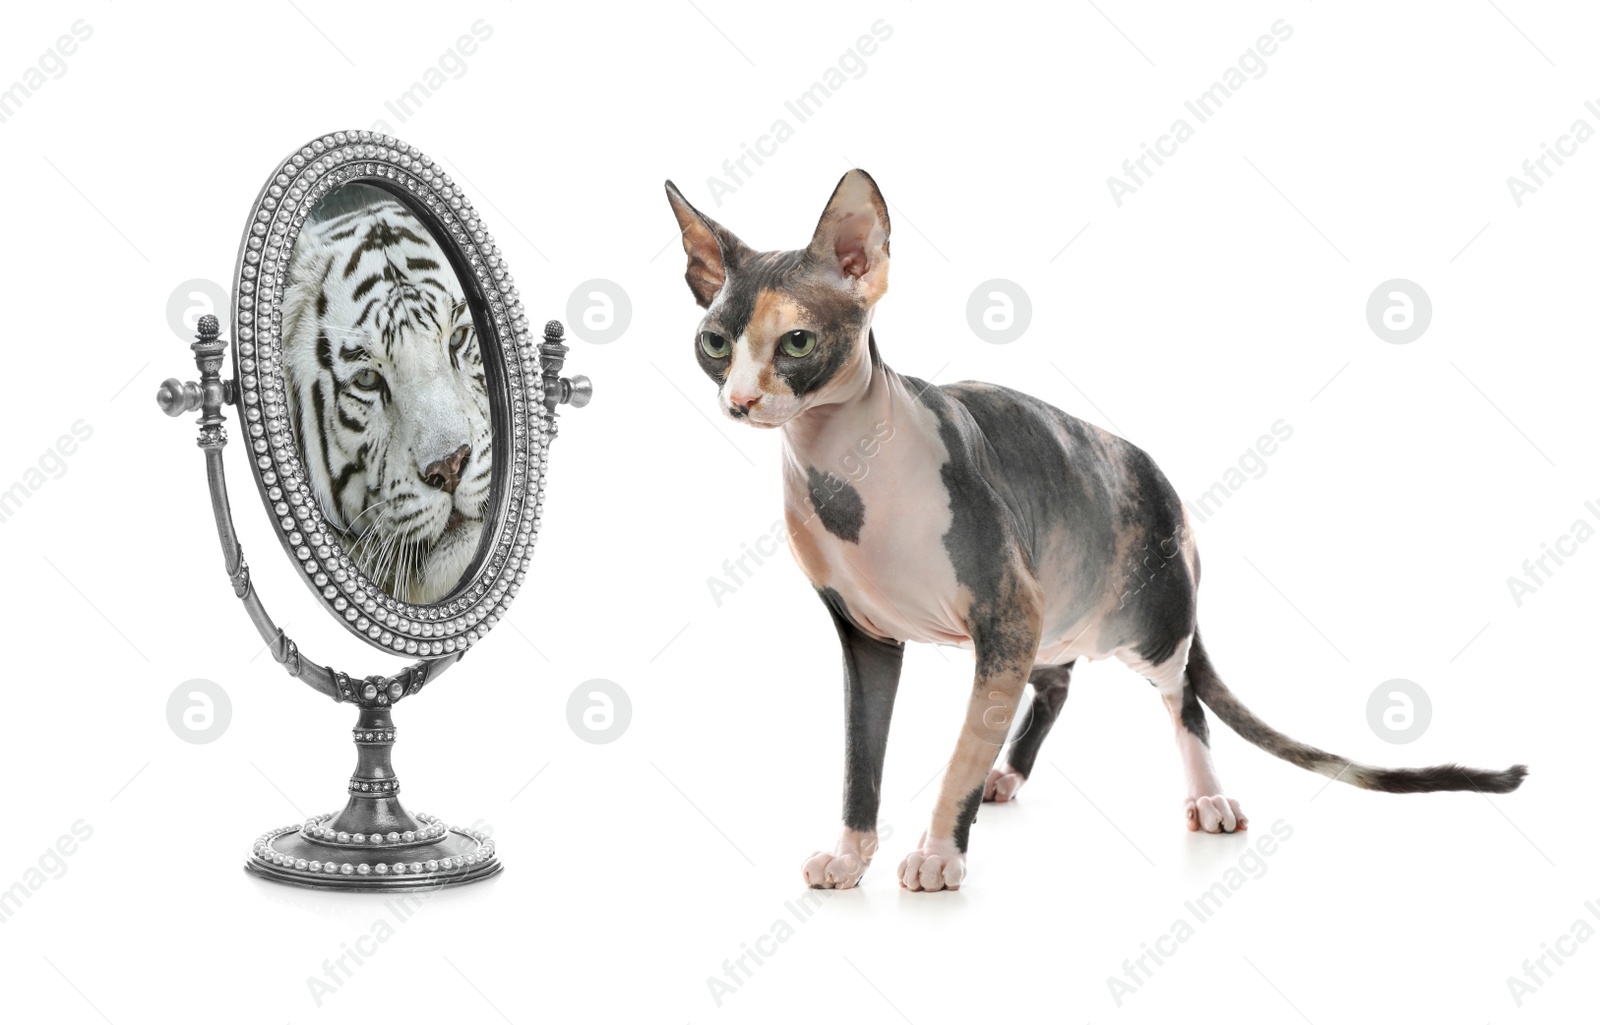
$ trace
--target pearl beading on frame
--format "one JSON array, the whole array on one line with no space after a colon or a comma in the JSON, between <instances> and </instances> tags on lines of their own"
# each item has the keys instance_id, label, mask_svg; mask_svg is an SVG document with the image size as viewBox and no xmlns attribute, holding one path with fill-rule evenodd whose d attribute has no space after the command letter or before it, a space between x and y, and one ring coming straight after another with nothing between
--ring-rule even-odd
<instances>
[{"instance_id":1,"label":"pearl beading on frame","mask_svg":"<svg viewBox=\"0 0 1600 1025\"><path fill-rule=\"evenodd\" d=\"M484 833L468 829L456 831L474 840L477 846L471 853L438 859L384 862L315 860L299 859L278 852L273 845L279 838L296 832L299 827L288 826L260 835L253 845L252 856L259 861L302 874L325 876L434 876L473 867L493 859L495 852L494 842Z\"/></svg>"},{"instance_id":2,"label":"pearl beading on frame","mask_svg":"<svg viewBox=\"0 0 1600 1025\"><path fill-rule=\"evenodd\" d=\"M321 843L358 848L382 849L434 842L444 836L448 831L447 825L436 817L423 813L414 816L422 825L421 829L414 831L364 834L336 831L325 824L334 820L336 813L327 813L307 820L299 829L300 834L307 839Z\"/></svg>"},{"instance_id":3,"label":"pearl beading on frame","mask_svg":"<svg viewBox=\"0 0 1600 1025\"><path fill-rule=\"evenodd\" d=\"M543 383L536 339L501 253L460 190L438 164L391 136L360 131L326 134L286 160L256 204L242 253L235 287L234 358L243 428L258 483L286 547L319 597L353 633L396 653L432 659L466 650L500 620L524 581L542 516L546 450L552 432L542 415ZM511 457L502 471L509 475L501 508L493 521L493 543L467 591L447 601L421 607L400 601L380 591L345 553L328 527L306 481L286 413L281 332L285 277L296 239L314 205L333 188L357 180L378 181L401 191L439 222L464 257L467 273L487 304L487 324L500 354L509 410Z\"/></svg>"}]
</instances>

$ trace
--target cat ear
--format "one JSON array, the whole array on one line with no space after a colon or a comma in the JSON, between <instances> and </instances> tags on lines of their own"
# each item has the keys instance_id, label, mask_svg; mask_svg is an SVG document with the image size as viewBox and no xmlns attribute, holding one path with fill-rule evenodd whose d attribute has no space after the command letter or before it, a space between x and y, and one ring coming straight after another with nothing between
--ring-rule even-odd
<instances>
[{"instance_id":1,"label":"cat ear","mask_svg":"<svg viewBox=\"0 0 1600 1025\"><path fill-rule=\"evenodd\" d=\"M686 280L698 304L704 308L709 306L726 282L730 265L736 265L740 257L750 250L736 236L694 208L669 179L665 184L668 198L681 229L681 239L688 261Z\"/></svg>"},{"instance_id":2,"label":"cat ear","mask_svg":"<svg viewBox=\"0 0 1600 1025\"><path fill-rule=\"evenodd\" d=\"M806 253L809 258L832 267L847 284L858 280L869 301L875 301L885 293L887 286L890 222L887 206L874 180L864 170L852 169L841 179L820 219Z\"/></svg>"}]
</instances>

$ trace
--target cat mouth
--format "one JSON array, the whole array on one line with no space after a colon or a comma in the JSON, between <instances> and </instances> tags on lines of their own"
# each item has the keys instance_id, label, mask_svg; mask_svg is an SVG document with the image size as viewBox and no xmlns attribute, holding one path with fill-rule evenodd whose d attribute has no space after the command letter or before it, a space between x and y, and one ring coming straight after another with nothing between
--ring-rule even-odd
<instances>
[{"instance_id":1,"label":"cat mouth","mask_svg":"<svg viewBox=\"0 0 1600 1025\"><path fill-rule=\"evenodd\" d=\"M771 429L783 426L793 418L792 416L775 419L765 418L759 415L754 410L734 417L737 422L744 423L759 429Z\"/></svg>"}]
</instances>

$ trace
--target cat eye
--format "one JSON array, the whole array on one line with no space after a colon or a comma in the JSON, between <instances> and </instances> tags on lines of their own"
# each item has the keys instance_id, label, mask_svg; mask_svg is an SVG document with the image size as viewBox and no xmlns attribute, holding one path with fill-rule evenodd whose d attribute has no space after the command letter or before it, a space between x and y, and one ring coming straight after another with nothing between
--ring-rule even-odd
<instances>
[{"instance_id":1,"label":"cat eye","mask_svg":"<svg viewBox=\"0 0 1600 1025\"><path fill-rule=\"evenodd\" d=\"M714 359L726 358L731 352L731 346L727 339L720 335L706 330L700 334L700 347L705 354Z\"/></svg>"},{"instance_id":2,"label":"cat eye","mask_svg":"<svg viewBox=\"0 0 1600 1025\"><path fill-rule=\"evenodd\" d=\"M816 343L816 336L812 331L796 330L787 333L781 338L780 347L783 353L791 357L800 358L808 355L814 350Z\"/></svg>"},{"instance_id":3,"label":"cat eye","mask_svg":"<svg viewBox=\"0 0 1600 1025\"><path fill-rule=\"evenodd\" d=\"M362 370L354 376L353 381L356 387L366 390L377 390L382 383L382 377L377 371L369 367Z\"/></svg>"}]
</instances>

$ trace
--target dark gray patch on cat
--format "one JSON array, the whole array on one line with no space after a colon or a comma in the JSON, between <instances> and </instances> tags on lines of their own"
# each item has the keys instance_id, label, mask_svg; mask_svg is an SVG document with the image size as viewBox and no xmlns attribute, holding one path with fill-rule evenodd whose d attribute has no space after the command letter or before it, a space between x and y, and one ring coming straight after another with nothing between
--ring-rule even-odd
<instances>
[{"instance_id":1,"label":"dark gray patch on cat","mask_svg":"<svg viewBox=\"0 0 1600 1025\"><path fill-rule=\"evenodd\" d=\"M731 366L731 357L715 358L707 355L699 341L699 333L697 332L694 347L696 358L702 370L715 382L719 385L725 380ZM711 328L707 329L721 335L722 331Z\"/></svg>"},{"instance_id":2,"label":"dark gray patch on cat","mask_svg":"<svg viewBox=\"0 0 1600 1025\"><path fill-rule=\"evenodd\" d=\"M843 653L846 724L846 760L843 801L843 822L848 829L875 833L881 798L881 783L887 740L904 652L904 643L870 638L852 622L843 598L832 588L824 587L817 590L833 617Z\"/></svg>"},{"instance_id":3,"label":"dark gray patch on cat","mask_svg":"<svg viewBox=\"0 0 1600 1025\"><path fill-rule=\"evenodd\" d=\"M854 352L863 327L866 313L858 298L814 273L809 273L783 283L779 290L799 307L804 327L817 333L817 347L809 356L796 358L785 355L780 348L776 349L773 360L774 373L785 382L796 396L803 396L821 388L835 377Z\"/></svg>"},{"instance_id":4,"label":"dark gray patch on cat","mask_svg":"<svg viewBox=\"0 0 1600 1025\"><path fill-rule=\"evenodd\" d=\"M1031 703L1023 712L1021 722L1006 754L1006 764L1025 778L1029 778L1042 743L1056 721L1067 697L1074 661L1062 665L1038 666L1033 669L1029 681L1035 694Z\"/></svg>"},{"instance_id":5,"label":"dark gray patch on cat","mask_svg":"<svg viewBox=\"0 0 1600 1025\"><path fill-rule=\"evenodd\" d=\"M1181 709L1181 722L1187 730L1209 748L1209 729L1204 710L1198 699L1194 686L1187 683L1183 689Z\"/></svg>"},{"instance_id":6,"label":"dark gray patch on cat","mask_svg":"<svg viewBox=\"0 0 1600 1025\"><path fill-rule=\"evenodd\" d=\"M773 359L774 374L786 384L795 396L802 397L821 388L835 377L851 355L852 349L848 334L824 327L818 334L817 351L806 357L791 357L783 353L779 347Z\"/></svg>"},{"instance_id":7,"label":"dark gray patch on cat","mask_svg":"<svg viewBox=\"0 0 1600 1025\"><path fill-rule=\"evenodd\" d=\"M1113 615L1124 623L1139 656L1151 665L1160 665L1172 657L1180 644L1196 630L1195 583L1181 554L1184 528L1182 504L1173 488L1148 455L1133 445L1125 445L1123 462L1127 479L1119 501L1119 516L1133 525L1134 535L1145 539L1136 566L1129 567L1121 585L1122 607Z\"/></svg>"},{"instance_id":8,"label":"dark gray patch on cat","mask_svg":"<svg viewBox=\"0 0 1600 1025\"><path fill-rule=\"evenodd\" d=\"M970 830L982 802L984 786L980 784L964 798L958 810L953 839L958 851L963 853L967 851Z\"/></svg>"},{"instance_id":9,"label":"dark gray patch on cat","mask_svg":"<svg viewBox=\"0 0 1600 1025\"><path fill-rule=\"evenodd\" d=\"M746 253L733 265L728 268L728 279L708 319L708 326L714 321L727 330L722 332L731 340L743 335L754 315L758 297L765 289L784 290L786 283L803 264L804 251L776 251L761 253Z\"/></svg>"},{"instance_id":10,"label":"dark gray patch on cat","mask_svg":"<svg viewBox=\"0 0 1600 1025\"><path fill-rule=\"evenodd\" d=\"M811 466L807 466L808 491L813 509L829 533L845 541L859 544L860 532L864 522L864 503L859 493L851 483L831 473L823 473Z\"/></svg>"},{"instance_id":11,"label":"dark gray patch on cat","mask_svg":"<svg viewBox=\"0 0 1600 1025\"><path fill-rule=\"evenodd\" d=\"M976 463L987 446L971 416L944 389L929 387L925 382L907 377L906 382L938 419L940 436L949 456L939 469L951 511L951 524L942 539L958 580L972 595L967 624L973 640L979 677L998 675L1022 660L1031 662L1039 639L1017 613L1019 582L1013 577L1009 550L1015 539L1011 514Z\"/></svg>"},{"instance_id":12,"label":"dark gray patch on cat","mask_svg":"<svg viewBox=\"0 0 1600 1025\"><path fill-rule=\"evenodd\" d=\"M842 623L856 629L853 619L848 613L848 607L841 594L833 587L824 586L815 589L817 593L834 617L837 623Z\"/></svg>"},{"instance_id":13,"label":"dark gray patch on cat","mask_svg":"<svg viewBox=\"0 0 1600 1025\"><path fill-rule=\"evenodd\" d=\"M1050 596L1059 604L1058 620L1043 624L1047 636L1064 634L1094 612L1105 591L1115 549L1113 514L1117 482L1111 446L1119 443L1082 421L1034 397L1005 387L962 381L940 389L964 407L981 433L981 449L990 472L986 475L1012 516L1030 566L1055 568L1057 592Z\"/></svg>"},{"instance_id":14,"label":"dark gray patch on cat","mask_svg":"<svg viewBox=\"0 0 1600 1025\"><path fill-rule=\"evenodd\" d=\"M1195 626L1194 582L1182 557L1183 515L1180 499L1147 453L1126 441L1108 435L1036 398L1005 387L963 381L940 389L966 410L982 434L982 450L993 472L987 475L1011 512L1033 566L1061 566L1072 585L1069 601L1058 622L1045 624L1046 632L1060 632L1090 615L1107 589L1115 587L1124 604L1107 619L1114 635L1125 635L1140 656L1155 665L1170 659ZM1131 566L1113 565L1119 533L1137 539Z\"/></svg>"}]
</instances>

